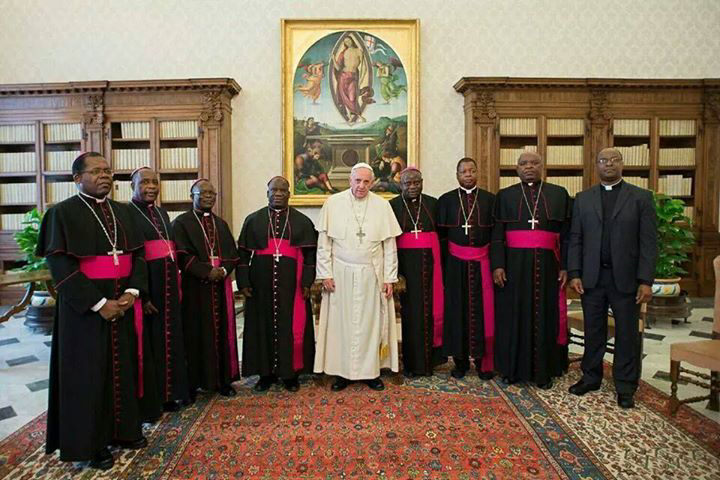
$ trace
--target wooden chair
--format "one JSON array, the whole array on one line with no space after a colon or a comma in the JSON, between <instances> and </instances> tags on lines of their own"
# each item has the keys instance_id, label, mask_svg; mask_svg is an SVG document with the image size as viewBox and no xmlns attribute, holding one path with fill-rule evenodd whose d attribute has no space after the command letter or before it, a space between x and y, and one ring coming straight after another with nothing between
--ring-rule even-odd
<instances>
[{"instance_id":1,"label":"wooden chair","mask_svg":"<svg viewBox=\"0 0 720 480\"><path fill-rule=\"evenodd\" d=\"M7 321L14 315L24 310L29 303L38 283L44 282L47 290L53 298L56 298L56 293L53 287L52 279L49 270L41 270L33 272L9 272L0 274L0 287L21 284L26 284L26 291L21 301L17 304L13 306L6 312L0 316L0 323Z\"/></svg>"},{"instance_id":2,"label":"wooden chair","mask_svg":"<svg viewBox=\"0 0 720 480\"><path fill-rule=\"evenodd\" d=\"M584 348L584 317L582 311L568 312L568 343L580 346ZM615 338L615 321L613 315L608 315L607 342L607 347L606 351L614 355L614 341L610 341ZM647 304L642 304L640 314L638 321L638 329L640 333L640 351L643 352L643 335L645 327L645 321ZM570 362L576 362L581 360L581 356L576 358L571 358ZM582 334L573 333L571 329L582 332Z\"/></svg>"},{"instance_id":3,"label":"wooden chair","mask_svg":"<svg viewBox=\"0 0 720 480\"><path fill-rule=\"evenodd\" d=\"M714 315L712 339L701 341L675 343L671 345L670 358L671 395L670 402L670 413L674 416L681 404L709 400L706 408L713 411L720 411L720 274L720 255L713 260L715 279ZM678 383L681 379L687 382L710 390L709 395L688 398L680 400L677 395ZM710 370L710 374L704 374L680 367L681 362L689 363L699 368Z\"/></svg>"}]
</instances>

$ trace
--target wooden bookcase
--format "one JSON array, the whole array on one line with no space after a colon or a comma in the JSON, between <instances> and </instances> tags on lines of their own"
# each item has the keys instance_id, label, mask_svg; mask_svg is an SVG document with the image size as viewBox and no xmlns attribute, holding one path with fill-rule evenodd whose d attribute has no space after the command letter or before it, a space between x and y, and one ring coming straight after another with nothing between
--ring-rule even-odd
<instances>
[{"instance_id":1,"label":"wooden bookcase","mask_svg":"<svg viewBox=\"0 0 720 480\"><path fill-rule=\"evenodd\" d=\"M113 199L127 202L131 196L130 171L144 164L158 171L162 182L160 203L174 216L190 208L189 185L198 178L209 178L219 191L216 212L225 218L231 218L232 197L231 146L231 100L241 89L231 78L212 79L128 81L103 81L44 84L0 85L0 271L18 266L20 256L12 236L18 228L23 214L35 207L41 210L76 193L70 170L73 159L82 151L97 151L105 154L115 173ZM0 303L4 304L18 293L0 291Z\"/></svg>"},{"instance_id":2,"label":"wooden bookcase","mask_svg":"<svg viewBox=\"0 0 720 480\"><path fill-rule=\"evenodd\" d=\"M520 150L534 147L546 161L545 175L548 181L566 186L571 195L598 182L594 160L600 149L610 146L618 147L624 155L624 178L633 184L681 198L688 204L687 213L693 220L698 239L689 274L681 284L693 295L712 295L714 290L712 259L720 253L719 203L720 189L720 79L670 80L582 79L480 77L463 77L453 87L464 96L465 134L465 154L476 159L479 165L479 185L493 192L517 181L514 164Z\"/></svg>"}]
</instances>

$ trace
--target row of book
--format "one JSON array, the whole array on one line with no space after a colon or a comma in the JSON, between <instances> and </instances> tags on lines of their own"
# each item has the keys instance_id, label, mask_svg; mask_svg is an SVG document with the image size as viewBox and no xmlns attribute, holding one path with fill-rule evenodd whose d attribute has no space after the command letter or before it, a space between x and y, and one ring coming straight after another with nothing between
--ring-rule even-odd
<instances>
[{"instance_id":1,"label":"row of book","mask_svg":"<svg viewBox=\"0 0 720 480\"><path fill-rule=\"evenodd\" d=\"M548 145L546 148L547 157L545 163L551 165L576 165L582 168L583 162L583 157L584 145Z\"/></svg>"},{"instance_id":2,"label":"row of book","mask_svg":"<svg viewBox=\"0 0 720 480\"><path fill-rule=\"evenodd\" d=\"M0 153L0 172L6 173L19 172L35 172L36 166L36 155L34 151L29 152L12 152Z\"/></svg>"},{"instance_id":3,"label":"row of book","mask_svg":"<svg viewBox=\"0 0 720 480\"><path fill-rule=\"evenodd\" d=\"M198 167L198 149L195 147L186 147L184 148L161 148L161 169L193 169Z\"/></svg>"},{"instance_id":4,"label":"row of book","mask_svg":"<svg viewBox=\"0 0 720 480\"><path fill-rule=\"evenodd\" d=\"M547 119L547 136L583 136L585 127L584 120L582 119Z\"/></svg>"},{"instance_id":5,"label":"row of book","mask_svg":"<svg viewBox=\"0 0 720 480\"><path fill-rule=\"evenodd\" d=\"M186 138L194 138L198 136L198 121L189 120L187 121L166 121L160 122L160 138L163 139Z\"/></svg>"},{"instance_id":6,"label":"row of book","mask_svg":"<svg viewBox=\"0 0 720 480\"><path fill-rule=\"evenodd\" d=\"M23 125L0 125L0 144L25 143L34 143L36 140L36 129L34 124L25 124Z\"/></svg>"},{"instance_id":7,"label":"row of book","mask_svg":"<svg viewBox=\"0 0 720 480\"><path fill-rule=\"evenodd\" d=\"M36 197L37 191L35 183L8 183L4 184L0 184L0 204L4 205L23 204L32 204L36 203Z\"/></svg>"},{"instance_id":8,"label":"row of book","mask_svg":"<svg viewBox=\"0 0 720 480\"><path fill-rule=\"evenodd\" d=\"M150 135L150 126L149 122L120 122L120 130L122 139L149 139Z\"/></svg>"},{"instance_id":9,"label":"row of book","mask_svg":"<svg viewBox=\"0 0 720 480\"><path fill-rule=\"evenodd\" d=\"M658 162L659 166L695 166L695 148L661 148L659 151L659 155Z\"/></svg>"},{"instance_id":10,"label":"row of book","mask_svg":"<svg viewBox=\"0 0 720 480\"><path fill-rule=\"evenodd\" d=\"M44 124L45 142L80 142L82 137L82 125L79 123L57 123L53 124Z\"/></svg>"},{"instance_id":11,"label":"row of book","mask_svg":"<svg viewBox=\"0 0 720 480\"><path fill-rule=\"evenodd\" d=\"M73 161L82 153L79 151L47 151L45 154L46 160L45 170L49 171L71 171Z\"/></svg>"},{"instance_id":12,"label":"row of book","mask_svg":"<svg viewBox=\"0 0 720 480\"><path fill-rule=\"evenodd\" d=\"M114 170L133 170L140 167L150 165L150 149L114 149L112 152L112 165Z\"/></svg>"},{"instance_id":13,"label":"row of book","mask_svg":"<svg viewBox=\"0 0 720 480\"><path fill-rule=\"evenodd\" d=\"M166 202L191 201L190 196L190 190L192 186L197 180L195 179L191 179L187 180L179 180L163 181L161 188L161 201Z\"/></svg>"},{"instance_id":14,"label":"row of book","mask_svg":"<svg viewBox=\"0 0 720 480\"><path fill-rule=\"evenodd\" d=\"M500 148L500 155L499 164L505 166L514 166L516 165L520 155L524 152L528 151L537 152L537 145L528 145L518 148Z\"/></svg>"},{"instance_id":15,"label":"row of book","mask_svg":"<svg viewBox=\"0 0 720 480\"><path fill-rule=\"evenodd\" d=\"M114 189L112 197L114 200L122 202L129 202L132 197L132 185L130 181L123 181L115 180L113 183L113 187Z\"/></svg>"},{"instance_id":16,"label":"row of book","mask_svg":"<svg viewBox=\"0 0 720 480\"><path fill-rule=\"evenodd\" d=\"M658 192L661 193L672 196L688 196L692 195L693 177L685 177L682 175L667 175L665 176L661 176L658 180Z\"/></svg>"},{"instance_id":17,"label":"row of book","mask_svg":"<svg viewBox=\"0 0 720 480\"><path fill-rule=\"evenodd\" d=\"M565 188L568 192L571 197L575 197L577 194L583 190L583 176L548 176L546 179L547 182L561 186Z\"/></svg>"},{"instance_id":18,"label":"row of book","mask_svg":"<svg viewBox=\"0 0 720 480\"><path fill-rule=\"evenodd\" d=\"M499 123L500 135L509 136L533 136L537 134L537 120L534 118L501 118Z\"/></svg>"},{"instance_id":19,"label":"row of book","mask_svg":"<svg viewBox=\"0 0 720 480\"><path fill-rule=\"evenodd\" d=\"M73 182L46 182L46 203L58 203L76 194L78 190L76 184Z\"/></svg>"},{"instance_id":20,"label":"row of book","mask_svg":"<svg viewBox=\"0 0 720 480\"><path fill-rule=\"evenodd\" d=\"M177 218L177 217L183 213L187 210L175 211L168 210L167 212L170 220L171 222Z\"/></svg>"},{"instance_id":21,"label":"row of book","mask_svg":"<svg viewBox=\"0 0 720 480\"><path fill-rule=\"evenodd\" d=\"M22 223L24 220L25 214L19 213L21 214L16 213L14 214L0 214L0 229L5 230L20 230L24 228L24 226Z\"/></svg>"},{"instance_id":22,"label":"row of book","mask_svg":"<svg viewBox=\"0 0 720 480\"><path fill-rule=\"evenodd\" d=\"M623 162L625 166L649 166L649 151L648 144L639 144L641 145L625 146L618 146L614 147L620 152L623 158Z\"/></svg>"},{"instance_id":23,"label":"row of book","mask_svg":"<svg viewBox=\"0 0 720 480\"><path fill-rule=\"evenodd\" d=\"M623 180L628 183L636 186L641 188L648 189L649 187L649 180L647 177L633 176L623 176Z\"/></svg>"},{"instance_id":24,"label":"row of book","mask_svg":"<svg viewBox=\"0 0 720 480\"><path fill-rule=\"evenodd\" d=\"M613 122L613 134L616 136L649 136L650 128L650 121L647 119L615 119Z\"/></svg>"},{"instance_id":25,"label":"row of book","mask_svg":"<svg viewBox=\"0 0 720 480\"><path fill-rule=\"evenodd\" d=\"M696 127L695 120L660 120L659 125L659 136L694 136L696 133Z\"/></svg>"},{"instance_id":26,"label":"row of book","mask_svg":"<svg viewBox=\"0 0 720 480\"><path fill-rule=\"evenodd\" d=\"M684 215L690 218L691 221L695 220L694 219L694 207L692 206L685 206L684 209Z\"/></svg>"}]
</instances>

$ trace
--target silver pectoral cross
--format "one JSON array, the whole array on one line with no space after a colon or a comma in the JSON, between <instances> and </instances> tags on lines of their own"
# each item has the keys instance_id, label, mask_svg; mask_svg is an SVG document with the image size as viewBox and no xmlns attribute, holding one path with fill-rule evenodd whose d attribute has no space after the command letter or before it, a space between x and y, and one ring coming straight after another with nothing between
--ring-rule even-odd
<instances>
[{"instance_id":1,"label":"silver pectoral cross","mask_svg":"<svg viewBox=\"0 0 720 480\"><path fill-rule=\"evenodd\" d=\"M422 230L421 230L416 227L414 230L411 230L411 233L414 233L416 240L418 237L418 233L422 232Z\"/></svg>"},{"instance_id":2,"label":"silver pectoral cross","mask_svg":"<svg viewBox=\"0 0 720 480\"><path fill-rule=\"evenodd\" d=\"M533 217L527 222L531 224L531 228L533 231L536 227L536 223L537 225L539 222L539 220L538 220Z\"/></svg>"},{"instance_id":3,"label":"silver pectoral cross","mask_svg":"<svg viewBox=\"0 0 720 480\"><path fill-rule=\"evenodd\" d=\"M276 251L273 255L275 262L279 262L280 258L283 256L277 249Z\"/></svg>"},{"instance_id":4,"label":"silver pectoral cross","mask_svg":"<svg viewBox=\"0 0 720 480\"><path fill-rule=\"evenodd\" d=\"M121 250L117 250L115 246L113 246L113 250L106 253L113 256L113 262L115 266L119 266L119 262L118 255L125 253Z\"/></svg>"},{"instance_id":5,"label":"silver pectoral cross","mask_svg":"<svg viewBox=\"0 0 720 480\"><path fill-rule=\"evenodd\" d=\"M361 226L356 234L359 239L359 242L362 243L363 239L364 235L365 236L367 235L362 231L362 227Z\"/></svg>"},{"instance_id":6,"label":"silver pectoral cross","mask_svg":"<svg viewBox=\"0 0 720 480\"><path fill-rule=\"evenodd\" d=\"M469 230L471 227L471 225L466 221L464 225L461 227L465 230L465 234L468 235L469 235Z\"/></svg>"}]
</instances>

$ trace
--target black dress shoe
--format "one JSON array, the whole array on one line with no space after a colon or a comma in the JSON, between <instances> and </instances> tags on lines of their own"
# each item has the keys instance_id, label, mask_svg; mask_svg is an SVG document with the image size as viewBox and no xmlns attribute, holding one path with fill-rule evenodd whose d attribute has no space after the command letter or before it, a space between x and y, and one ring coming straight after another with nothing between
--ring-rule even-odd
<instances>
[{"instance_id":1,"label":"black dress shoe","mask_svg":"<svg viewBox=\"0 0 720 480\"><path fill-rule=\"evenodd\" d=\"M342 377L336 377L335 381L334 382L331 387L331 390L336 392L344 390L347 386L348 386L349 382L348 380Z\"/></svg>"},{"instance_id":2,"label":"black dress shoe","mask_svg":"<svg viewBox=\"0 0 720 480\"><path fill-rule=\"evenodd\" d=\"M108 448L104 447L105 448L101 449L89 463L89 467L92 468L102 470L108 470L114 466L114 460L112 455Z\"/></svg>"},{"instance_id":3,"label":"black dress shoe","mask_svg":"<svg viewBox=\"0 0 720 480\"><path fill-rule=\"evenodd\" d=\"M168 412L175 412L179 410L180 410L180 404L179 404L175 401L168 401L170 402L165 402L163 405L163 411Z\"/></svg>"},{"instance_id":4,"label":"black dress shoe","mask_svg":"<svg viewBox=\"0 0 720 480\"><path fill-rule=\"evenodd\" d=\"M274 375L270 376L261 376L260 378L253 388L257 392L264 392L268 390L275 383L277 379Z\"/></svg>"},{"instance_id":5,"label":"black dress shoe","mask_svg":"<svg viewBox=\"0 0 720 480\"><path fill-rule=\"evenodd\" d=\"M466 370L454 369L451 372L452 377L457 378L455 379L460 379L464 377L466 373Z\"/></svg>"},{"instance_id":6,"label":"black dress shoe","mask_svg":"<svg viewBox=\"0 0 720 480\"><path fill-rule=\"evenodd\" d=\"M600 385L593 385L580 380L568 389L569 393L579 396L585 395L587 393L592 391L596 391L600 389Z\"/></svg>"},{"instance_id":7,"label":"black dress shoe","mask_svg":"<svg viewBox=\"0 0 720 480\"><path fill-rule=\"evenodd\" d=\"M148 445L147 439L143 435L139 439L131 441L127 441L121 440L115 442L115 444L121 448L134 450L143 448Z\"/></svg>"},{"instance_id":8,"label":"black dress shoe","mask_svg":"<svg viewBox=\"0 0 720 480\"><path fill-rule=\"evenodd\" d=\"M552 388L553 387L553 383L552 379L549 379L548 381L544 383L540 383L536 384L537 388L545 390L548 390Z\"/></svg>"},{"instance_id":9,"label":"black dress shoe","mask_svg":"<svg viewBox=\"0 0 720 480\"><path fill-rule=\"evenodd\" d=\"M494 372L486 372L478 371L478 377L483 380L492 380L495 376Z\"/></svg>"},{"instance_id":10,"label":"black dress shoe","mask_svg":"<svg viewBox=\"0 0 720 480\"><path fill-rule=\"evenodd\" d=\"M618 406L624 409L627 409L634 408L635 404L634 399L632 395L620 395L620 393L617 397L617 402Z\"/></svg>"},{"instance_id":11,"label":"black dress shoe","mask_svg":"<svg viewBox=\"0 0 720 480\"><path fill-rule=\"evenodd\" d=\"M366 380L364 382L367 386L373 390L379 391L384 390L385 387L383 382L379 377L374 379Z\"/></svg>"},{"instance_id":12,"label":"black dress shoe","mask_svg":"<svg viewBox=\"0 0 720 480\"><path fill-rule=\"evenodd\" d=\"M299 390L300 386L299 381L297 377L293 377L295 378L288 379L284 379L282 380L284 388L288 391L291 392L296 392Z\"/></svg>"},{"instance_id":13,"label":"black dress shoe","mask_svg":"<svg viewBox=\"0 0 720 480\"><path fill-rule=\"evenodd\" d=\"M224 385L226 386L221 387L218 391L221 396L228 397L232 397L236 396L237 392L233 389L233 387L229 385Z\"/></svg>"}]
</instances>

